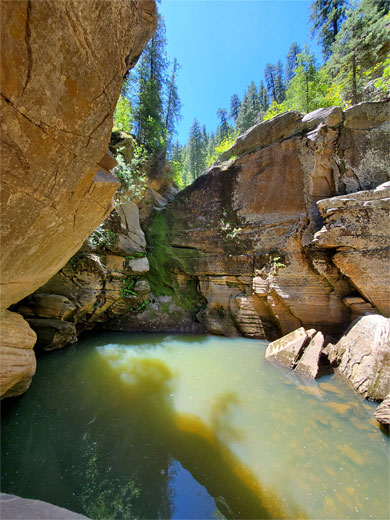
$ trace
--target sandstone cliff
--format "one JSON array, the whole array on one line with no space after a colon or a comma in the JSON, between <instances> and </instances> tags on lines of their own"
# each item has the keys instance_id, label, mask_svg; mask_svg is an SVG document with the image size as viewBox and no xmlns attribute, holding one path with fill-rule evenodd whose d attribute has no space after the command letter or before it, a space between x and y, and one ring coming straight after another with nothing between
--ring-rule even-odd
<instances>
[{"instance_id":1,"label":"sandstone cliff","mask_svg":"<svg viewBox=\"0 0 390 520\"><path fill-rule=\"evenodd\" d=\"M125 74L136 62L144 46L155 30L157 18L154 0L145 0L113 2L28 0L15 2L7 1L1 3L1 89L2 131L1 135L2 187L1 210L2 232L1 280L2 284L1 307L3 311L47 282L81 246L87 236L111 212L113 195L119 183L106 171L114 164L105 157L112 127L112 116ZM33 353L24 351L32 346L31 337L33 333L27 323L14 318L20 332L18 343L8 344L8 325L1 328L5 339L1 353L1 392L10 395L25 390L33 370ZM10 324L10 314L5 313L5 323ZM17 383L23 379L23 388Z\"/></svg>"},{"instance_id":2,"label":"sandstone cliff","mask_svg":"<svg viewBox=\"0 0 390 520\"><path fill-rule=\"evenodd\" d=\"M147 233L150 267L150 283L154 294L169 296L180 306L190 310L210 333L273 339L302 326L339 336L356 316L376 312L375 307L388 317L389 271L386 267L388 259L389 200L386 187L374 188L389 180L389 102L360 104L344 112L339 108L321 109L305 116L295 112L287 113L249 129L225 155L238 157L216 166L177 196L167 208L157 214ZM130 319L122 327L134 328Z\"/></svg>"},{"instance_id":3,"label":"sandstone cliff","mask_svg":"<svg viewBox=\"0 0 390 520\"><path fill-rule=\"evenodd\" d=\"M379 312L389 317L389 285L388 254L389 205L388 180L389 102L360 104L344 112L339 108L322 109L304 116L295 112L287 113L254 127L241 137L226 155L237 154L241 156L214 166L191 186L181 192L169 203L154 191L140 203L150 270L131 278L148 290L141 296L130 293L134 305L121 296L119 281L133 276L126 266L126 252L115 248L98 259L93 254L83 260L76 273L71 263L39 291L69 298L74 306L72 313L60 319L74 323L81 330L85 321L89 326L96 322L107 328L140 331L207 331L215 334L236 335L273 340L300 327L311 328L339 337L356 317ZM48 297L37 294L21 303L21 311L29 320L47 317L35 300ZM136 216L120 235L119 243L125 243L132 227L138 229L138 220ZM163 201L153 217L144 200ZM66 289L73 274L77 291ZM98 285L91 271L102 273ZM35 320L36 331L47 326ZM115 304L110 296L116 283ZM90 267L97 262L104 265L98 269ZM159 182L160 191L165 189L164 183Z\"/></svg>"}]
</instances>

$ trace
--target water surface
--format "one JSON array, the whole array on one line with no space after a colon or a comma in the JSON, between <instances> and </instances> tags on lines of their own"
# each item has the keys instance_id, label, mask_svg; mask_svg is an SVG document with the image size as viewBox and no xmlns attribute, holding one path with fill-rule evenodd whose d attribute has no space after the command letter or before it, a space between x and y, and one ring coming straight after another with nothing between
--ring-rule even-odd
<instances>
[{"instance_id":1,"label":"water surface","mask_svg":"<svg viewBox=\"0 0 390 520\"><path fill-rule=\"evenodd\" d=\"M264 361L265 343L246 339L203 336L140 335L121 333L106 333L88 337L67 350L39 357L37 373L28 394L3 403L2 466L2 491L42 499L96 518L304 518L348 519L389 518L389 439L381 432L372 416L375 405L364 401L336 376L326 376L314 382L299 378L289 371Z\"/></svg>"}]
</instances>

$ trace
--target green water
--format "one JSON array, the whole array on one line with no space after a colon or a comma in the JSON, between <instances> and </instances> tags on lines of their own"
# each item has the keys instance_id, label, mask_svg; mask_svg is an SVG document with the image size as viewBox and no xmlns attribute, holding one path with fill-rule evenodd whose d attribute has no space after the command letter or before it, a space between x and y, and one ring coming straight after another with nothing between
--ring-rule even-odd
<instances>
[{"instance_id":1,"label":"green water","mask_svg":"<svg viewBox=\"0 0 390 520\"><path fill-rule=\"evenodd\" d=\"M299 378L290 372L264 361L265 343L246 339L197 336L140 335L121 333L104 333L84 339L70 349L39 357L37 374L28 393L19 398L3 401L2 414L2 491L48 501L95 518L261 518L388 519L390 515L389 439L378 427L372 415L376 405L364 401L335 376L325 376L315 382Z\"/></svg>"}]
</instances>

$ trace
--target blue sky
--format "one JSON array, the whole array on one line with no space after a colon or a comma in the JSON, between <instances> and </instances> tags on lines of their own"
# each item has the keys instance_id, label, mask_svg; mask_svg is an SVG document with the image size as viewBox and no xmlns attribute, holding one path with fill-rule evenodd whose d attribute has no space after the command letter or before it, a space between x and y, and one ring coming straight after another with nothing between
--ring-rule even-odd
<instances>
[{"instance_id":1,"label":"blue sky","mask_svg":"<svg viewBox=\"0 0 390 520\"><path fill-rule=\"evenodd\" d=\"M258 87L263 77L266 62L275 63L281 58L283 65L291 43L295 41L300 45L309 44L321 60L321 54L313 39L311 40L308 22L311 0L163 0L157 7L165 19L168 57L172 62L175 56L181 65L177 82L179 94L183 105L182 112L182 119L178 125L178 139L183 144L187 142L189 129L195 116L201 124L205 124L208 131L215 130L218 123L216 112L218 108L225 108L229 111L231 95L235 93L241 98L252 79Z\"/></svg>"}]
</instances>

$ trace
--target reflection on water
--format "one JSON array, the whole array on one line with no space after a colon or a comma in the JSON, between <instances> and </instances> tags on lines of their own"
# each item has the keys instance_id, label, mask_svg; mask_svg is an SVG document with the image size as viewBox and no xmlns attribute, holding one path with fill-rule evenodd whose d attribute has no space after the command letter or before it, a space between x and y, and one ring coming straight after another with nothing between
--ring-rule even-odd
<instances>
[{"instance_id":1,"label":"reflection on water","mask_svg":"<svg viewBox=\"0 0 390 520\"><path fill-rule=\"evenodd\" d=\"M68 350L41 357L32 387L26 395L3 405L3 491L50 501L96 518L353 518L389 518L389 440L378 428L372 417L373 405L362 400L334 376L326 376L315 382L305 380L288 371L263 361L265 346L262 342L238 338L147 335L105 333L88 338Z\"/></svg>"}]
</instances>

